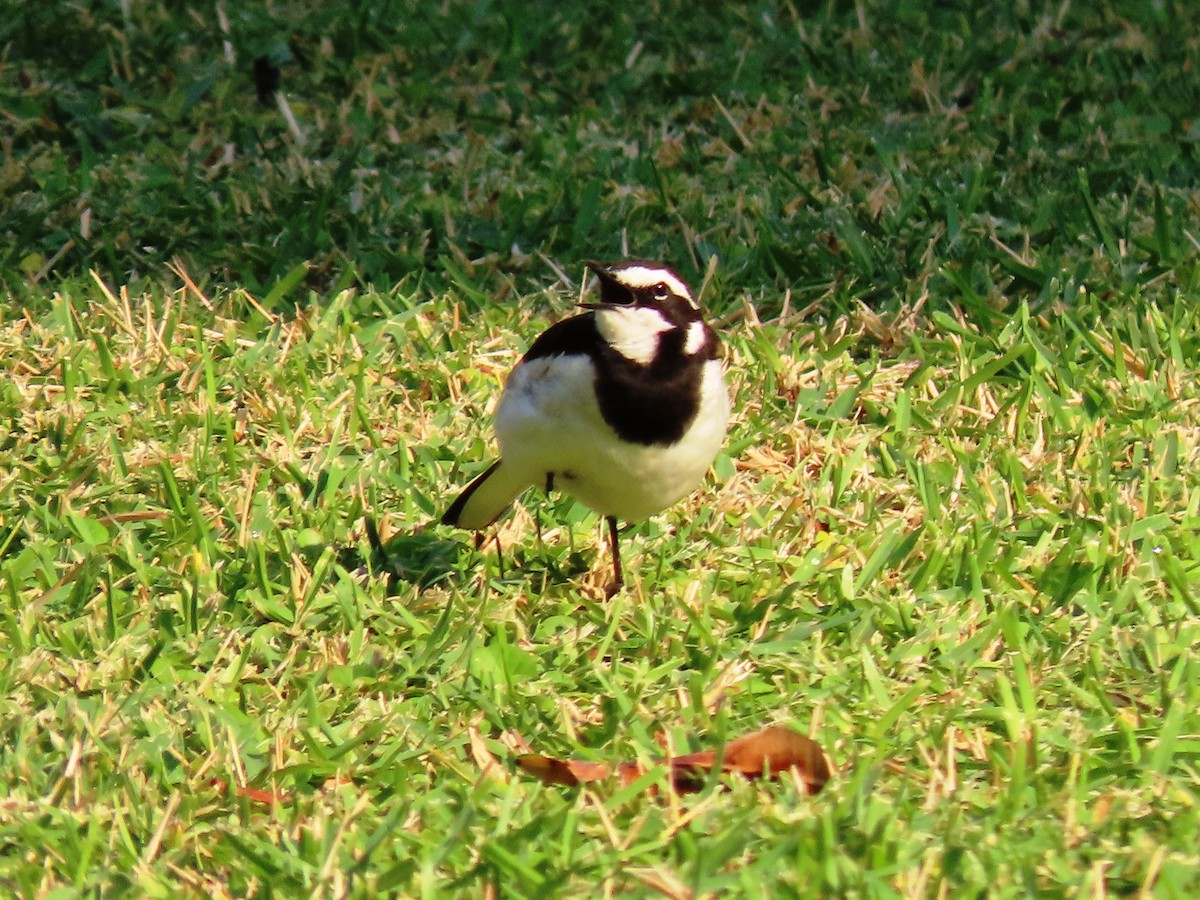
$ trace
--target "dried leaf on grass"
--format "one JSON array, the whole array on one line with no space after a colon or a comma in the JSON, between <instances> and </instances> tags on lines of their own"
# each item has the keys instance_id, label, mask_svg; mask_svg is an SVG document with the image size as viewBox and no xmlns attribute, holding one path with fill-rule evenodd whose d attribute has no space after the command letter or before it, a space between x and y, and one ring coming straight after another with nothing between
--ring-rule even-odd
<instances>
[{"instance_id":1,"label":"dried leaf on grass","mask_svg":"<svg viewBox=\"0 0 1200 900\"><path fill-rule=\"evenodd\" d=\"M605 764L576 760L563 760L536 754L524 754L516 758L517 765L525 772L536 777L544 783L575 786L585 782L602 780L611 774L611 767Z\"/></svg>"},{"instance_id":2,"label":"dried leaf on grass","mask_svg":"<svg viewBox=\"0 0 1200 900\"><path fill-rule=\"evenodd\" d=\"M254 803L272 806L277 804L282 805L291 803L294 798L292 793L285 791L277 791L251 787L247 785L233 784L233 794L238 797L243 797ZM324 781L323 789L331 790L343 785L355 783L351 779L343 776L331 776ZM209 779L209 784L224 794L230 790L230 783L220 778L214 777Z\"/></svg>"},{"instance_id":3,"label":"dried leaf on grass","mask_svg":"<svg viewBox=\"0 0 1200 900\"><path fill-rule=\"evenodd\" d=\"M266 790L240 785L234 785L235 796L244 797L253 802L268 805L283 804L290 801L290 796L286 793ZM223 793L229 791L229 783L219 778L211 778L210 783Z\"/></svg>"},{"instance_id":4,"label":"dried leaf on grass","mask_svg":"<svg viewBox=\"0 0 1200 900\"><path fill-rule=\"evenodd\" d=\"M723 753L717 750L708 750L667 759L663 761L669 769L672 787L679 792L694 792L701 788L707 774L719 764L721 772L740 774L747 778L774 778L785 772L794 772L810 794L818 793L830 778L830 772L823 750L815 741L785 726L772 726L728 742ZM577 760L563 760L536 754L523 754L515 759L519 769L545 783L572 786L616 776L623 787L645 774L645 769L637 763L622 763L616 766Z\"/></svg>"}]
</instances>

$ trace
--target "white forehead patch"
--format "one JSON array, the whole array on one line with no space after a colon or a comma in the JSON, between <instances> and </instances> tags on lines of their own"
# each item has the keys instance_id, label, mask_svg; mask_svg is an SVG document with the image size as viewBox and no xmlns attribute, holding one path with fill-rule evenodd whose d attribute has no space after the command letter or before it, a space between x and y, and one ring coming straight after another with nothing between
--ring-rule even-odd
<instances>
[{"instance_id":1,"label":"white forehead patch","mask_svg":"<svg viewBox=\"0 0 1200 900\"><path fill-rule=\"evenodd\" d=\"M659 335L673 327L657 310L643 307L610 307L597 310L595 314L597 328L602 338L619 353L626 358L641 365L649 365L656 357L660 340Z\"/></svg>"},{"instance_id":2,"label":"white forehead patch","mask_svg":"<svg viewBox=\"0 0 1200 900\"><path fill-rule=\"evenodd\" d=\"M685 283L671 272L662 268L637 264L626 266L616 266L611 271L612 276L624 286L634 289L642 289L652 287L660 283L664 284L677 296L687 300L694 306L696 305L689 289Z\"/></svg>"}]
</instances>

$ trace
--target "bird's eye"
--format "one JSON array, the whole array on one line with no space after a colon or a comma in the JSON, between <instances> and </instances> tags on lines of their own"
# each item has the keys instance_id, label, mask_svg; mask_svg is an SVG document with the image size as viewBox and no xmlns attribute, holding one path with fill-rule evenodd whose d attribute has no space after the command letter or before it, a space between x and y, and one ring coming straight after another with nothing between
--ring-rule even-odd
<instances>
[{"instance_id":1,"label":"bird's eye","mask_svg":"<svg viewBox=\"0 0 1200 900\"><path fill-rule=\"evenodd\" d=\"M666 299L669 296L670 292L666 284L661 282L654 286L653 291L653 295L655 299L662 300Z\"/></svg>"}]
</instances>

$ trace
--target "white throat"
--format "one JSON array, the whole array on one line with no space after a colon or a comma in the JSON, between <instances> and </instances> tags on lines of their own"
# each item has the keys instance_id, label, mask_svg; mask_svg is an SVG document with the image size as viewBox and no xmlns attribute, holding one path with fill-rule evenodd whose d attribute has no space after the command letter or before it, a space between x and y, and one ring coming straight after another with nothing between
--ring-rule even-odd
<instances>
[{"instance_id":1,"label":"white throat","mask_svg":"<svg viewBox=\"0 0 1200 900\"><path fill-rule=\"evenodd\" d=\"M653 362L659 347L660 335L673 327L657 310L646 307L607 307L595 311L596 324L601 337L621 355L637 364L648 365Z\"/></svg>"}]
</instances>

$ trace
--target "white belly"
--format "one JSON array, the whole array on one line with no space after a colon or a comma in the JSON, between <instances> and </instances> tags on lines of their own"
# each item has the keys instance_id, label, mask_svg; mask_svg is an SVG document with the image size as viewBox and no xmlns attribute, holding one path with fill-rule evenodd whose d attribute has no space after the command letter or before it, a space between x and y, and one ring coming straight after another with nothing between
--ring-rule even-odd
<instances>
[{"instance_id":1,"label":"white belly","mask_svg":"<svg viewBox=\"0 0 1200 900\"><path fill-rule=\"evenodd\" d=\"M524 362L513 371L497 409L495 429L505 467L510 466L531 484L544 484L547 473L554 473L554 484L597 512L627 521L638 521L656 513L685 497L702 481L725 436L729 412L729 402L718 359L706 364L699 414L680 440L674 444L649 446L622 442L604 421L594 395L591 362L583 356L556 356Z\"/></svg>"}]
</instances>

